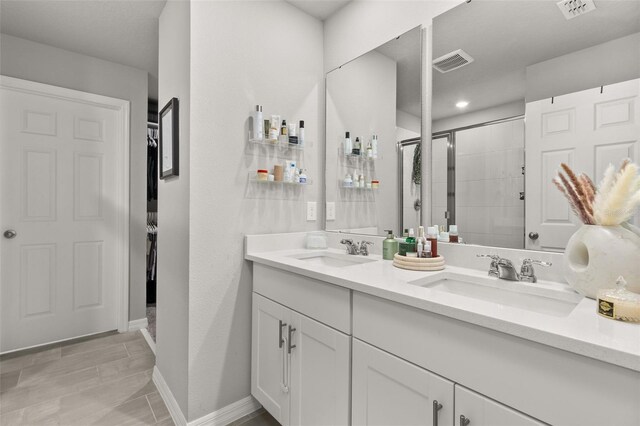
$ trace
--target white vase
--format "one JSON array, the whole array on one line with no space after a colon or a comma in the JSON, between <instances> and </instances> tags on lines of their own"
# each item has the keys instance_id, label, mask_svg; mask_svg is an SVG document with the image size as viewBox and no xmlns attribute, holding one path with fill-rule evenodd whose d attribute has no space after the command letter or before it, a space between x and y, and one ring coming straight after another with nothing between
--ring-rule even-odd
<instances>
[{"instance_id":1,"label":"white vase","mask_svg":"<svg viewBox=\"0 0 640 426\"><path fill-rule=\"evenodd\" d=\"M584 225L570 238L565 251L563 260L565 279L577 291L587 297L595 299L600 288L614 288L617 277L622 275L628 283L627 289L640 294L640 235L622 226L610 226Z\"/></svg>"}]
</instances>

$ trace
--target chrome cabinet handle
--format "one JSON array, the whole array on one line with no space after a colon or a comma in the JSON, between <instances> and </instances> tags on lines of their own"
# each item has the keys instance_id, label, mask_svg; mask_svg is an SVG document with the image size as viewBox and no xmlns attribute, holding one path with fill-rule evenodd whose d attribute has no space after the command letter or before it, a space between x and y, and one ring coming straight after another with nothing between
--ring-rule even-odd
<instances>
[{"instance_id":1,"label":"chrome cabinet handle","mask_svg":"<svg viewBox=\"0 0 640 426\"><path fill-rule=\"evenodd\" d=\"M8 239L12 239L16 237L17 236L17 232L14 230L11 229L4 231L3 236Z\"/></svg>"},{"instance_id":2,"label":"chrome cabinet handle","mask_svg":"<svg viewBox=\"0 0 640 426\"><path fill-rule=\"evenodd\" d=\"M288 356L286 353L286 349L287 337L283 338L285 345L282 349L282 372L281 391L284 393L288 393L289 389L288 384Z\"/></svg>"},{"instance_id":3,"label":"chrome cabinet handle","mask_svg":"<svg viewBox=\"0 0 640 426\"><path fill-rule=\"evenodd\" d=\"M438 412L444 407L436 400L434 400L433 403L433 420L432 422L433 426L438 426Z\"/></svg>"},{"instance_id":4,"label":"chrome cabinet handle","mask_svg":"<svg viewBox=\"0 0 640 426\"><path fill-rule=\"evenodd\" d=\"M539 238L539 234L536 232L531 231L528 235L531 240L537 240Z\"/></svg>"},{"instance_id":5,"label":"chrome cabinet handle","mask_svg":"<svg viewBox=\"0 0 640 426\"><path fill-rule=\"evenodd\" d=\"M296 345L293 345L291 344L292 340L292 335L296 330L296 328L292 328L290 325L288 328L288 354L291 354L291 350L294 348L296 348Z\"/></svg>"},{"instance_id":6,"label":"chrome cabinet handle","mask_svg":"<svg viewBox=\"0 0 640 426\"><path fill-rule=\"evenodd\" d=\"M282 348L283 346L283 335L282 330L287 324L285 323L281 320L279 320L279 338L278 342L279 344L279 348Z\"/></svg>"},{"instance_id":7,"label":"chrome cabinet handle","mask_svg":"<svg viewBox=\"0 0 640 426\"><path fill-rule=\"evenodd\" d=\"M464 415L460 415L460 426L466 426L470 424L471 423L470 419L466 418Z\"/></svg>"}]
</instances>

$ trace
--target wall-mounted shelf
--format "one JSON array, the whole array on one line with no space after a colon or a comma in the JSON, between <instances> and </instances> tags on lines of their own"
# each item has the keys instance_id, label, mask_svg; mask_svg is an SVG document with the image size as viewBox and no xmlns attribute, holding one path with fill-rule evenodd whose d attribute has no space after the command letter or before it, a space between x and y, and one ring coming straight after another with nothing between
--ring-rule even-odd
<instances>
[{"instance_id":1,"label":"wall-mounted shelf","mask_svg":"<svg viewBox=\"0 0 640 426\"><path fill-rule=\"evenodd\" d=\"M290 150L303 151L308 142L306 140L304 145L284 143L282 143L278 140L270 139L249 139L249 143L254 146L263 146L275 149L282 150Z\"/></svg>"},{"instance_id":2,"label":"wall-mounted shelf","mask_svg":"<svg viewBox=\"0 0 640 426\"><path fill-rule=\"evenodd\" d=\"M340 185L341 189L348 190L368 191L376 191L380 188L376 188L358 187L347 187Z\"/></svg>"},{"instance_id":3,"label":"wall-mounted shelf","mask_svg":"<svg viewBox=\"0 0 640 426\"><path fill-rule=\"evenodd\" d=\"M249 182L253 184L259 185L272 186L276 187L278 186L299 187L312 186L312 181L308 177L306 183L301 183L282 181L277 181L259 180L256 175L256 173L249 173Z\"/></svg>"}]
</instances>

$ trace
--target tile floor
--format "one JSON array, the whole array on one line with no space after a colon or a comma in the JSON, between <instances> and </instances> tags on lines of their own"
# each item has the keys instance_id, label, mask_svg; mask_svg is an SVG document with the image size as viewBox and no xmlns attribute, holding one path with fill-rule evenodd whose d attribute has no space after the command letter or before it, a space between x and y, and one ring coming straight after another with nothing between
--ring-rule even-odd
<instances>
[{"instance_id":1,"label":"tile floor","mask_svg":"<svg viewBox=\"0 0 640 426\"><path fill-rule=\"evenodd\" d=\"M227 426L280 426L278 422L267 412L262 408L258 410L231 423Z\"/></svg>"},{"instance_id":2,"label":"tile floor","mask_svg":"<svg viewBox=\"0 0 640 426\"><path fill-rule=\"evenodd\" d=\"M42 348L0 356L0 422L1 426L25 425L173 425L171 418L151 378L155 358L141 333L137 331L119 334L114 332L70 342L55 344Z\"/></svg>"}]
</instances>

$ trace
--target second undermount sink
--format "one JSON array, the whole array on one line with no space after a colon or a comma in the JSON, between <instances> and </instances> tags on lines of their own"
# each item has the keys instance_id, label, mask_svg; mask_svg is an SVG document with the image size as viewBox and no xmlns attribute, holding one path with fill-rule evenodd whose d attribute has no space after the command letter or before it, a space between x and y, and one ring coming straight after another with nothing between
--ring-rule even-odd
<instances>
[{"instance_id":1,"label":"second undermount sink","mask_svg":"<svg viewBox=\"0 0 640 426\"><path fill-rule=\"evenodd\" d=\"M343 254L339 253L324 251L316 251L307 253L297 254L290 257L313 264L332 267L338 267L336 268L351 266L376 261L376 259L369 258L364 256Z\"/></svg>"},{"instance_id":2,"label":"second undermount sink","mask_svg":"<svg viewBox=\"0 0 640 426\"><path fill-rule=\"evenodd\" d=\"M496 305L496 309L513 308L559 317L567 317L582 299L580 295L561 285L553 286L501 280L491 277L466 276L461 274L447 274L445 277L431 282L417 281L412 283L438 291L483 301Z\"/></svg>"}]
</instances>

